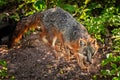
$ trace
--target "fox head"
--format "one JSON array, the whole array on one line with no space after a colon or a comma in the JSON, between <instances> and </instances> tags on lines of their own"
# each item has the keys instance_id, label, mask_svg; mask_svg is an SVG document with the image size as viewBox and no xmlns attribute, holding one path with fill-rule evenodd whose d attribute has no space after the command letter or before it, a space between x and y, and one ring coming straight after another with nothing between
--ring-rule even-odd
<instances>
[{"instance_id":1,"label":"fox head","mask_svg":"<svg viewBox=\"0 0 120 80\"><path fill-rule=\"evenodd\" d=\"M79 44L80 46L79 53L85 55L86 57L86 61L89 61L87 62L92 63L92 56L94 56L98 50L99 47L98 47L96 39L90 38L86 39L88 40L80 39Z\"/></svg>"}]
</instances>

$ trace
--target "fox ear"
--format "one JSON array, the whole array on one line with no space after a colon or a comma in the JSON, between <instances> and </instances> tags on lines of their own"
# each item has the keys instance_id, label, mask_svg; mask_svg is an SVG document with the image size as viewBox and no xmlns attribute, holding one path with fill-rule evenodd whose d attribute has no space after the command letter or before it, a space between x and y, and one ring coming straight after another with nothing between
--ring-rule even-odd
<instances>
[{"instance_id":1,"label":"fox ear","mask_svg":"<svg viewBox=\"0 0 120 80\"><path fill-rule=\"evenodd\" d=\"M99 45L97 44L97 40L92 38L91 37L90 42L95 49L95 51L96 49L95 54L99 48Z\"/></svg>"},{"instance_id":2,"label":"fox ear","mask_svg":"<svg viewBox=\"0 0 120 80\"><path fill-rule=\"evenodd\" d=\"M92 39L90 42L96 46L97 44L97 43L96 39Z\"/></svg>"},{"instance_id":3,"label":"fox ear","mask_svg":"<svg viewBox=\"0 0 120 80\"><path fill-rule=\"evenodd\" d=\"M94 39L90 37L89 40L90 43L95 44L96 43L96 39Z\"/></svg>"},{"instance_id":4,"label":"fox ear","mask_svg":"<svg viewBox=\"0 0 120 80\"><path fill-rule=\"evenodd\" d=\"M95 38L94 40L93 38L91 41L92 44L95 44L96 42Z\"/></svg>"}]
</instances>

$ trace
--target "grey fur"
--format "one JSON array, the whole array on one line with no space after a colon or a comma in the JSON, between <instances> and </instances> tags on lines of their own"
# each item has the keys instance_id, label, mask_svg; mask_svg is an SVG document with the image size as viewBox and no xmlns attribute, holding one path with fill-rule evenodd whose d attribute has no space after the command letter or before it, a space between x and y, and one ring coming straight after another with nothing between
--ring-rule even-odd
<instances>
[{"instance_id":1,"label":"grey fur","mask_svg":"<svg viewBox=\"0 0 120 80\"><path fill-rule=\"evenodd\" d=\"M71 15L72 14L70 14L66 11L58 7L56 8L52 8L47 10L42 13L43 14L42 19L44 24L46 28L51 28L53 25L57 27L57 29L61 30L59 31L63 33L63 36L66 42L68 41L68 42L81 38L86 38L87 36L88 34L86 29L74 19ZM76 33L76 34L73 33L77 32ZM85 35L86 33L87 35Z\"/></svg>"}]
</instances>

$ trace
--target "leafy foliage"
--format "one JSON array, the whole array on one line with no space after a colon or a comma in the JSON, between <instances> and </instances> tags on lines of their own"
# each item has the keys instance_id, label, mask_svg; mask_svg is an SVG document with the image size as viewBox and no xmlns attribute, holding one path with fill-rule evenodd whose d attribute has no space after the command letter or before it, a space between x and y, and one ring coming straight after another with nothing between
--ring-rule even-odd
<instances>
[{"instance_id":1,"label":"leafy foliage","mask_svg":"<svg viewBox=\"0 0 120 80\"><path fill-rule=\"evenodd\" d=\"M9 76L7 73L7 65L6 61L2 60L0 60L0 79L3 79L1 80L6 79L7 79L7 78L11 80L14 80L14 76Z\"/></svg>"},{"instance_id":2,"label":"leafy foliage","mask_svg":"<svg viewBox=\"0 0 120 80\"><path fill-rule=\"evenodd\" d=\"M115 26L116 27L120 26L120 20L119 22L120 18L119 12L118 10L120 9L112 6L109 7L108 5L110 4L106 4L107 7L104 8L102 5L103 3L101 4L97 3L93 3L92 1L92 3L88 5L86 3L83 8L82 6L80 11L81 15L79 19L81 21L83 18L84 22L83 20L84 26L85 24L89 32L95 36L95 37L103 42L103 38L102 35L106 35L106 28ZM87 6L89 7L86 7Z\"/></svg>"},{"instance_id":3,"label":"leafy foliage","mask_svg":"<svg viewBox=\"0 0 120 80\"><path fill-rule=\"evenodd\" d=\"M8 0L0 0L0 7L3 7L1 6L6 5Z\"/></svg>"},{"instance_id":4,"label":"leafy foliage","mask_svg":"<svg viewBox=\"0 0 120 80\"><path fill-rule=\"evenodd\" d=\"M120 28L116 28L118 29L115 29L112 31L114 40L113 42L115 44L113 45L114 51L115 52L120 54Z\"/></svg>"},{"instance_id":5,"label":"leafy foliage","mask_svg":"<svg viewBox=\"0 0 120 80\"><path fill-rule=\"evenodd\" d=\"M103 60L102 62L102 66L105 66L103 67L108 66L109 66L109 68L104 70L101 70L101 74L105 77L107 78L108 77L112 77L112 80L119 80L120 78L120 65L119 67L120 63L119 64L120 60L120 56L117 55L117 56L114 55L113 57L113 54L109 54L107 58L108 59Z\"/></svg>"},{"instance_id":6,"label":"leafy foliage","mask_svg":"<svg viewBox=\"0 0 120 80\"><path fill-rule=\"evenodd\" d=\"M41 4L44 5L42 2L43 1L40 1L36 0L38 1L34 0L21 0L20 3L22 3L18 6L17 11L21 11L22 15L26 15L25 16L35 13L37 10L41 10L43 6L41 8Z\"/></svg>"}]
</instances>

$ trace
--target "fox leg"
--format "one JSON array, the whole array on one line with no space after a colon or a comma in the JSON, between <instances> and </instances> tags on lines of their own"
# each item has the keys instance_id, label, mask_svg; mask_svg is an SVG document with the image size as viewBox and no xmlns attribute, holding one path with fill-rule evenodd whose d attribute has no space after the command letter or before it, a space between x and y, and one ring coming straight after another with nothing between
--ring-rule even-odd
<instances>
[{"instance_id":1,"label":"fox leg","mask_svg":"<svg viewBox=\"0 0 120 80\"><path fill-rule=\"evenodd\" d=\"M42 39L46 44L49 43L47 39L46 40L46 36L43 36Z\"/></svg>"},{"instance_id":2,"label":"fox leg","mask_svg":"<svg viewBox=\"0 0 120 80\"><path fill-rule=\"evenodd\" d=\"M87 70L87 68L84 64L83 61L84 63L85 56L77 52L73 52L74 55L80 68L82 69L80 70Z\"/></svg>"},{"instance_id":3,"label":"fox leg","mask_svg":"<svg viewBox=\"0 0 120 80\"><path fill-rule=\"evenodd\" d=\"M52 47L55 47L55 44L57 40L57 36L56 35L53 39L52 43Z\"/></svg>"},{"instance_id":4,"label":"fox leg","mask_svg":"<svg viewBox=\"0 0 120 80\"><path fill-rule=\"evenodd\" d=\"M77 62L81 69L86 70L87 70L87 68L84 64L85 56L84 55L79 53L79 51L83 51L81 50L81 46L79 44L79 40L77 41L68 43L71 45L68 45L71 50L73 51L73 55L74 55L77 61Z\"/></svg>"},{"instance_id":5,"label":"fox leg","mask_svg":"<svg viewBox=\"0 0 120 80\"><path fill-rule=\"evenodd\" d=\"M42 31L41 33L40 31L40 36L42 41L46 44L50 46L51 45L49 41L48 41L46 37L47 37L47 32L46 31Z\"/></svg>"},{"instance_id":6,"label":"fox leg","mask_svg":"<svg viewBox=\"0 0 120 80\"><path fill-rule=\"evenodd\" d=\"M58 38L60 40L61 46L60 45L62 52L63 50L63 54L67 61L70 61L70 51L67 45L67 43L65 43L65 41L63 37L63 34L61 33L59 33Z\"/></svg>"},{"instance_id":7,"label":"fox leg","mask_svg":"<svg viewBox=\"0 0 120 80\"><path fill-rule=\"evenodd\" d=\"M64 54L67 60L70 61L70 52L71 52L68 46L65 45L63 46L65 50L65 54Z\"/></svg>"},{"instance_id":8,"label":"fox leg","mask_svg":"<svg viewBox=\"0 0 120 80\"><path fill-rule=\"evenodd\" d=\"M54 36L52 42L52 47L57 51L62 51L63 55L67 58L68 61L69 59L69 55L68 55L66 47L64 43L63 34L56 29L54 28L52 29L54 30L53 33ZM56 54L56 57L59 57L59 54ZM57 45L56 46L56 42L58 42ZM58 44L59 42L61 44L59 45ZM59 48L57 47L59 46Z\"/></svg>"}]
</instances>

